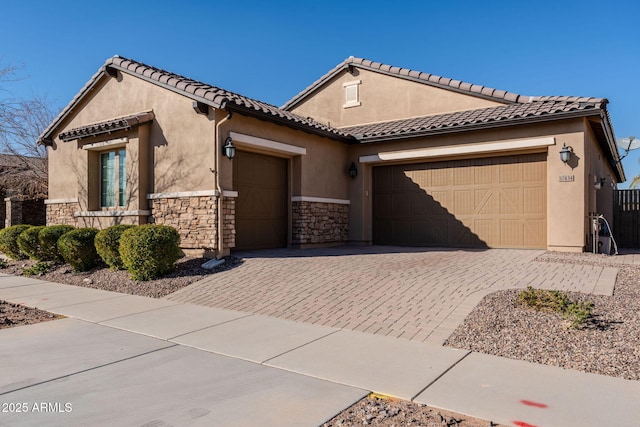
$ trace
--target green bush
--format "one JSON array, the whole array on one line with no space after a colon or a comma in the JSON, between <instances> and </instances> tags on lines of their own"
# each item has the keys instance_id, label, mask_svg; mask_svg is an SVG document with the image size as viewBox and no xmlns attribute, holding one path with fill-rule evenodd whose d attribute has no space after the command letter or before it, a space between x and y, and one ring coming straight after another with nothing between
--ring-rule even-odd
<instances>
[{"instance_id":1,"label":"green bush","mask_svg":"<svg viewBox=\"0 0 640 427\"><path fill-rule=\"evenodd\" d=\"M122 225L115 225L102 230L95 236L95 246L98 254L105 263L109 266L111 270L120 270L125 268L121 258L119 248L121 235L128 229L135 227L132 225Z\"/></svg>"},{"instance_id":2,"label":"green bush","mask_svg":"<svg viewBox=\"0 0 640 427\"><path fill-rule=\"evenodd\" d=\"M64 234L75 229L75 227L68 225L54 225L52 226L48 226L40 230L38 234L38 239L39 239L42 252L43 260L52 261L64 261L58 249L57 244L58 239Z\"/></svg>"},{"instance_id":3,"label":"green bush","mask_svg":"<svg viewBox=\"0 0 640 427\"><path fill-rule=\"evenodd\" d=\"M173 270L180 255L179 243L180 239L177 230L173 227L151 224L134 227L127 230L121 236L119 249L122 260L132 279L137 280L147 280L154 279Z\"/></svg>"},{"instance_id":4,"label":"green bush","mask_svg":"<svg viewBox=\"0 0 640 427\"><path fill-rule=\"evenodd\" d=\"M100 259L95 249L94 240L98 230L94 228L80 228L68 232L60 237L57 244L60 253L66 263L70 265L75 272L88 271L99 263Z\"/></svg>"},{"instance_id":5,"label":"green bush","mask_svg":"<svg viewBox=\"0 0 640 427\"><path fill-rule=\"evenodd\" d=\"M38 235L41 230L45 228L44 226L33 226L26 229L18 236L17 241L18 246L22 252L26 254L30 259L39 261L43 259L43 254L42 249Z\"/></svg>"},{"instance_id":6,"label":"green bush","mask_svg":"<svg viewBox=\"0 0 640 427\"><path fill-rule=\"evenodd\" d=\"M50 271L55 265L52 261L40 261L32 266L23 270L22 275L25 276L30 276L35 275L40 276Z\"/></svg>"},{"instance_id":7,"label":"green bush","mask_svg":"<svg viewBox=\"0 0 640 427\"><path fill-rule=\"evenodd\" d=\"M589 320L592 316L594 305L590 301L584 302L570 299L568 293L564 291L537 289L530 286L526 289L518 292L517 301L520 305L525 305L539 311L552 312L560 314L564 319L568 320L571 326L575 328L579 327Z\"/></svg>"},{"instance_id":8,"label":"green bush","mask_svg":"<svg viewBox=\"0 0 640 427\"><path fill-rule=\"evenodd\" d=\"M17 243L17 239L20 234L27 229L33 227L30 225L23 224L25 225L16 225L0 230L0 251L9 257L15 260L24 259L27 257L20 249Z\"/></svg>"}]
</instances>

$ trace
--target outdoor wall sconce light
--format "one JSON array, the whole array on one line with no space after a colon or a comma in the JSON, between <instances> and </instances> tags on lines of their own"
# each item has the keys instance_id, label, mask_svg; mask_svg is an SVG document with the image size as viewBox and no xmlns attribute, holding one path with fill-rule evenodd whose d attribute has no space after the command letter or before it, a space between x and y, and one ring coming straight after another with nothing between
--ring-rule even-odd
<instances>
[{"instance_id":1,"label":"outdoor wall sconce light","mask_svg":"<svg viewBox=\"0 0 640 427\"><path fill-rule=\"evenodd\" d=\"M233 144L232 139L231 137L227 137L225 141L225 145L223 147L223 155L229 159L233 159L235 155L236 148Z\"/></svg>"},{"instance_id":2,"label":"outdoor wall sconce light","mask_svg":"<svg viewBox=\"0 0 640 427\"><path fill-rule=\"evenodd\" d=\"M561 161L565 164L567 164L570 159L571 155L573 152L573 148L570 146L566 146L566 143L563 143L563 147L560 151L560 157Z\"/></svg>"},{"instance_id":3,"label":"outdoor wall sconce light","mask_svg":"<svg viewBox=\"0 0 640 427\"><path fill-rule=\"evenodd\" d=\"M358 172L356 166L354 162L352 162L348 170L348 173L351 178L355 178L357 176Z\"/></svg>"},{"instance_id":4,"label":"outdoor wall sconce light","mask_svg":"<svg viewBox=\"0 0 640 427\"><path fill-rule=\"evenodd\" d=\"M594 188L599 191L606 182L606 178L598 178L594 176Z\"/></svg>"}]
</instances>

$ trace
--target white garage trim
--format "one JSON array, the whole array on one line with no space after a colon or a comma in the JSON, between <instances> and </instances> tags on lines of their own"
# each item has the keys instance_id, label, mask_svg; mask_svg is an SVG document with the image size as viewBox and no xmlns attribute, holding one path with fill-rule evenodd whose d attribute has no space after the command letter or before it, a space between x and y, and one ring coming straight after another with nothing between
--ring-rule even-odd
<instances>
[{"instance_id":1,"label":"white garage trim","mask_svg":"<svg viewBox=\"0 0 640 427\"><path fill-rule=\"evenodd\" d=\"M241 147L246 146L283 154L292 155L306 155L306 148L296 146L275 141L252 136L234 132L230 132L230 136L236 146Z\"/></svg>"},{"instance_id":2,"label":"white garage trim","mask_svg":"<svg viewBox=\"0 0 640 427\"><path fill-rule=\"evenodd\" d=\"M359 163L373 163L400 160L409 160L442 157L457 155L486 153L505 152L555 145L555 138L551 137L543 138L481 144L473 144L457 145L448 147L430 148L397 151L383 152L374 155L360 156Z\"/></svg>"}]
</instances>

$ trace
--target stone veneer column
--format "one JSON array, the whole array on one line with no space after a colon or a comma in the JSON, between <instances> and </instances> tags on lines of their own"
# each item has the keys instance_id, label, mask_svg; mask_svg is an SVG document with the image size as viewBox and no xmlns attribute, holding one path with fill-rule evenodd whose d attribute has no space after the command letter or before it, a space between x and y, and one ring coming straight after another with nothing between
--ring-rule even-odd
<instances>
[{"instance_id":1,"label":"stone veneer column","mask_svg":"<svg viewBox=\"0 0 640 427\"><path fill-rule=\"evenodd\" d=\"M217 215L217 196L185 196L179 197L153 198L149 200L150 215L149 222L171 226L177 229L181 239L180 246L185 249L195 249L207 251L217 249L217 229L216 225Z\"/></svg>"},{"instance_id":2,"label":"stone veneer column","mask_svg":"<svg viewBox=\"0 0 640 427\"><path fill-rule=\"evenodd\" d=\"M235 248L235 238L236 234L235 221L235 197L223 197L223 244L225 248Z\"/></svg>"},{"instance_id":3,"label":"stone veneer column","mask_svg":"<svg viewBox=\"0 0 640 427\"><path fill-rule=\"evenodd\" d=\"M22 204L20 203L22 199L20 196L12 196L4 199L6 206L6 212L5 227L9 227L15 225L22 224Z\"/></svg>"},{"instance_id":4,"label":"stone veneer column","mask_svg":"<svg viewBox=\"0 0 640 427\"><path fill-rule=\"evenodd\" d=\"M77 222L74 213L80 211L79 202L57 202L49 200L45 201L46 211L46 225L66 225L77 226Z\"/></svg>"},{"instance_id":5,"label":"stone veneer column","mask_svg":"<svg viewBox=\"0 0 640 427\"><path fill-rule=\"evenodd\" d=\"M292 244L301 244L340 243L348 241L348 212L349 206L345 204L317 202L303 201L292 201Z\"/></svg>"}]
</instances>

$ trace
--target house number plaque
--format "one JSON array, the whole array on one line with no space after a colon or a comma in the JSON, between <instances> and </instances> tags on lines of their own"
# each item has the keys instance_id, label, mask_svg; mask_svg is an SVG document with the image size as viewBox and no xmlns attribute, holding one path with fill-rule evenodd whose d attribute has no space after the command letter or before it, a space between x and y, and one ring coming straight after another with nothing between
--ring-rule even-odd
<instances>
[{"instance_id":1,"label":"house number plaque","mask_svg":"<svg viewBox=\"0 0 640 427\"><path fill-rule=\"evenodd\" d=\"M574 182L575 180L575 175L562 175L559 177L559 181L562 182Z\"/></svg>"}]
</instances>

